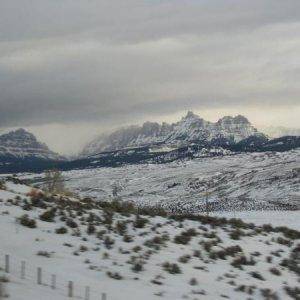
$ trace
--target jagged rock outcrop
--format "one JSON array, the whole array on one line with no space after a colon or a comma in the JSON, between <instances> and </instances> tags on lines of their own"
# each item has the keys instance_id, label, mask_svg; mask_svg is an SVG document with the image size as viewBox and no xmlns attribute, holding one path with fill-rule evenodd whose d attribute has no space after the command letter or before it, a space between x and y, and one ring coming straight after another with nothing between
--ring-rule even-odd
<instances>
[{"instance_id":1,"label":"jagged rock outcrop","mask_svg":"<svg viewBox=\"0 0 300 300\"><path fill-rule=\"evenodd\" d=\"M210 142L213 144L229 144L236 143L251 136L261 135L244 116L239 115L235 117L227 116L222 118L215 123L204 120L190 111L180 121L172 124L147 122L140 126L131 126L126 128L122 128L109 135L99 137L87 145L82 151L81 156L87 156L106 151L112 151L120 149L148 146L155 146L160 145L175 148L189 145L195 143L205 143Z\"/></svg>"}]
</instances>

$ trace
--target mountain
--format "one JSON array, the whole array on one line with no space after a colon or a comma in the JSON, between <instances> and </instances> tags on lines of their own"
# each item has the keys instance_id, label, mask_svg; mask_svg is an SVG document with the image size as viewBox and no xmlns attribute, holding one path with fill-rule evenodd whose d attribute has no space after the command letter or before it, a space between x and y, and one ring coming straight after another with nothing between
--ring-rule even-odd
<instances>
[{"instance_id":1,"label":"mountain","mask_svg":"<svg viewBox=\"0 0 300 300\"><path fill-rule=\"evenodd\" d=\"M52 151L43 143L39 142L33 134L23 129L19 129L2 135L0 137L0 167L1 171L12 172L33 170L37 170L42 169L55 162L64 160L65 158L58 154Z\"/></svg>"},{"instance_id":2,"label":"mountain","mask_svg":"<svg viewBox=\"0 0 300 300\"><path fill-rule=\"evenodd\" d=\"M167 147L175 149L193 144L209 144L218 146L223 145L228 145L236 143L250 136L263 136L263 134L259 133L244 116L239 115L235 117L227 116L220 119L215 123L204 120L192 112L190 110L179 122L171 124L164 123L160 124L151 122L147 122L140 126L131 126L126 128L122 128L109 135L98 137L86 146L80 155L84 157L106 151L113 151L128 148L151 146L156 147Z\"/></svg>"}]
</instances>

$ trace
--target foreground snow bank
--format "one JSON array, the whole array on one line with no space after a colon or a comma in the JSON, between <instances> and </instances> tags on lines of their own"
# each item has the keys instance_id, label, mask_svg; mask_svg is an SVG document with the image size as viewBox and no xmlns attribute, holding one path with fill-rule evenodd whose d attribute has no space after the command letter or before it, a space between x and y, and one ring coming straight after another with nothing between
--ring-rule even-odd
<instances>
[{"instance_id":1,"label":"foreground snow bank","mask_svg":"<svg viewBox=\"0 0 300 300\"><path fill-rule=\"evenodd\" d=\"M127 298L134 300L171 299L255 299L289 299L289 294L298 292L295 288L299 282L299 232L285 228L274 228L270 226L259 226L249 225L238 220L230 220L199 216L175 216L171 217L161 216L137 215L133 207L127 204L115 203L97 203L88 199L75 201L65 197L39 194L29 198L27 191L32 188L23 185L7 183L8 191L0 190L0 243L0 266L4 267L3 261L4 254L9 254L11 263L6 286L11 299L23 300L42 299L66 299L68 281L74 281L74 297L84 299L85 287L89 286L91 290L90 300L100 299L101 293L105 292L108 300L117 300ZM37 267L42 267L43 273L42 285L36 285ZM26 262L25 280L20 278L21 260ZM50 286L52 273L57 276L57 288L53 291ZM21 218L26 213L28 219L34 221L35 227Z\"/></svg>"}]
</instances>

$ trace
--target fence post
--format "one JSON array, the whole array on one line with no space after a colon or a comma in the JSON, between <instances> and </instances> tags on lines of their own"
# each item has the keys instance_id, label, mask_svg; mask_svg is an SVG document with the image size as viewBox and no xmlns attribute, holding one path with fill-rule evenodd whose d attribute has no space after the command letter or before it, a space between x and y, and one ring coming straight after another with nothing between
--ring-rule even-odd
<instances>
[{"instance_id":1,"label":"fence post","mask_svg":"<svg viewBox=\"0 0 300 300\"><path fill-rule=\"evenodd\" d=\"M52 289L56 289L56 275L52 274L51 277L51 287Z\"/></svg>"},{"instance_id":2,"label":"fence post","mask_svg":"<svg viewBox=\"0 0 300 300\"><path fill-rule=\"evenodd\" d=\"M5 297L6 296L4 283L0 282L0 299L4 299Z\"/></svg>"},{"instance_id":3,"label":"fence post","mask_svg":"<svg viewBox=\"0 0 300 300\"><path fill-rule=\"evenodd\" d=\"M106 294L107 293L102 293L102 295L101 300L106 300L107 299Z\"/></svg>"},{"instance_id":4,"label":"fence post","mask_svg":"<svg viewBox=\"0 0 300 300\"><path fill-rule=\"evenodd\" d=\"M37 284L40 285L42 284L42 269L43 268L39 267L37 269Z\"/></svg>"},{"instance_id":5,"label":"fence post","mask_svg":"<svg viewBox=\"0 0 300 300\"><path fill-rule=\"evenodd\" d=\"M73 282L71 281L69 281L68 286L68 297L72 298L73 296Z\"/></svg>"},{"instance_id":6,"label":"fence post","mask_svg":"<svg viewBox=\"0 0 300 300\"><path fill-rule=\"evenodd\" d=\"M91 287L87 286L85 288L85 295L84 300L90 300L90 288Z\"/></svg>"},{"instance_id":7,"label":"fence post","mask_svg":"<svg viewBox=\"0 0 300 300\"><path fill-rule=\"evenodd\" d=\"M25 267L26 265L25 261L21 261L21 279L25 279Z\"/></svg>"},{"instance_id":8,"label":"fence post","mask_svg":"<svg viewBox=\"0 0 300 300\"><path fill-rule=\"evenodd\" d=\"M10 259L9 255L5 255L5 272L8 273L10 272L9 264L11 262L9 261Z\"/></svg>"}]
</instances>

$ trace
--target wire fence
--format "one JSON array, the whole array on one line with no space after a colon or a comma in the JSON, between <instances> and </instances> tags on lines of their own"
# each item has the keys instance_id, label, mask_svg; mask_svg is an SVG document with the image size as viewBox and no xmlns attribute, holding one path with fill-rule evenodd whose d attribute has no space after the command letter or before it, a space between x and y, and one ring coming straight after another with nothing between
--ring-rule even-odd
<instances>
[{"instance_id":1,"label":"wire fence","mask_svg":"<svg viewBox=\"0 0 300 300\"><path fill-rule=\"evenodd\" d=\"M83 285L77 282L71 280L67 280L61 275L54 274L49 272L44 268L40 266L35 267L31 265L25 261L13 256L6 254L0 252L1 262L0 267L6 275L11 275L29 284L33 287L36 285L40 287L46 288L57 295L55 298L56 300L58 295L65 297L77 299L92 300L108 300L106 293L93 289L88 285Z\"/></svg>"}]
</instances>

